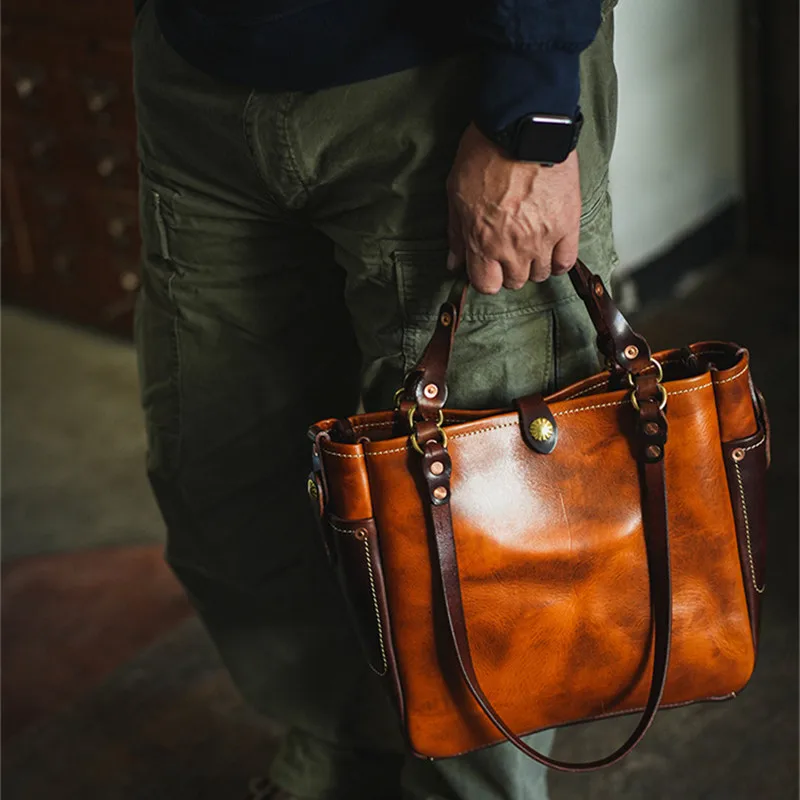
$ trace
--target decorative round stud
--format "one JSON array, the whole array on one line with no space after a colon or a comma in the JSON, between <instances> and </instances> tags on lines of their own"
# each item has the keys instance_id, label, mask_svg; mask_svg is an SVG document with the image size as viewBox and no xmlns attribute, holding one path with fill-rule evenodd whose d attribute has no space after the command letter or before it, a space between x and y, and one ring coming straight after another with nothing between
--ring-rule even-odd
<instances>
[{"instance_id":1,"label":"decorative round stud","mask_svg":"<svg viewBox=\"0 0 800 800\"><path fill-rule=\"evenodd\" d=\"M438 395L439 391L438 387L433 383L429 383L423 387L423 393L426 398L431 399L435 398Z\"/></svg>"},{"instance_id":2,"label":"decorative round stud","mask_svg":"<svg viewBox=\"0 0 800 800\"><path fill-rule=\"evenodd\" d=\"M442 474L445 468L443 463L440 461L434 461L430 466L430 471L432 474L437 476Z\"/></svg>"},{"instance_id":3,"label":"decorative round stud","mask_svg":"<svg viewBox=\"0 0 800 800\"><path fill-rule=\"evenodd\" d=\"M637 358L639 354L639 349L634 345L630 345L624 349L624 353L625 357L629 360L633 360Z\"/></svg>"},{"instance_id":4,"label":"decorative round stud","mask_svg":"<svg viewBox=\"0 0 800 800\"><path fill-rule=\"evenodd\" d=\"M660 457L662 453L661 447L657 445L652 445L647 448L646 452L648 457L652 459L656 459Z\"/></svg>"},{"instance_id":5,"label":"decorative round stud","mask_svg":"<svg viewBox=\"0 0 800 800\"><path fill-rule=\"evenodd\" d=\"M541 417L532 421L529 426L530 435L537 441L543 442L551 439L554 433L554 427L551 421L546 418Z\"/></svg>"},{"instance_id":6,"label":"decorative round stud","mask_svg":"<svg viewBox=\"0 0 800 800\"><path fill-rule=\"evenodd\" d=\"M452 323L452 318L451 314L447 312L443 312L440 316L440 324L445 327L449 327Z\"/></svg>"},{"instance_id":7,"label":"decorative round stud","mask_svg":"<svg viewBox=\"0 0 800 800\"><path fill-rule=\"evenodd\" d=\"M732 451L731 455L734 461L738 463L742 461L745 457L745 450L742 448L736 448Z\"/></svg>"},{"instance_id":8,"label":"decorative round stud","mask_svg":"<svg viewBox=\"0 0 800 800\"><path fill-rule=\"evenodd\" d=\"M443 486L438 486L434 488L432 493L434 498L438 500L443 500L447 498L448 494L448 490Z\"/></svg>"},{"instance_id":9,"label":"decorative round stud","mask_svg":"<svg viewBox=\"0 0 800 800\"><path fill-rule=\"evenodd\" d=\"M653 422L648 422L644 427L644 431L648 436L653 436L659 433L659 427L657 423Z\"/></svg>"},{"instance_id":10,"label":"decorative round stud","mask_svg":"<svg viewBox=\"0 0 800 800\"><path fill-rule=\"evenodd\" d=\"M359 541L365 541L367 538L367 530L363 528L358 528L354 533L355 538Z\"/></svg>"},{"instance_id":11,"label":"decorative round stud","mask_svg":"<svg viewBox=\"0 0 800 800\"><path fill-rule=\"evenodd\" d=\"M594 291L595 295L599 297L603 295L604 294L604 290L602 284L598 282L599 283L596 283L594 287Z\"/></svg>"}]
</instances>

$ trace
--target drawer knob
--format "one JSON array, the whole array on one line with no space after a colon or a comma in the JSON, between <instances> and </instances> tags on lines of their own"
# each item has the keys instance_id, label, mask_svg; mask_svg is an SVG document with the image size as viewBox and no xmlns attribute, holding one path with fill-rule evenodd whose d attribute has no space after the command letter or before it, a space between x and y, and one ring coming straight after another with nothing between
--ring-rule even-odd
<instances>
[{"instance_id":1,"label":"drawer knob","mask_svg":"<svg viewBox=\"0 0 800 800\"><path fill-rule=\"evenodd\" d=\"M106 155L98 160L96 168L99 175L105 178L110 176L114 171L116 169L117 163L116 159L110 155Z\"/></svg>"},{"instance_id":2,"label":"drawer knob","mask_svg":"<svg viewBox=\"0 0 800 800\"><path fill-rule=\"evenodd\" d=\"M15 87L18 97L22 100L28 99L33 93L36 86L36 82L32 76L20 76L15 82Z\"/></svg>"},{"instance_id":3,"label":"drawer knob","mask_svg":"<svg viewBox=\"0 0 800 800\"><path fill-rule=\"evenodd\" d=\"M140 287L140 279L138 273L131 271L126 271L120 274L120 287L126 292L135 292Z\"/></svg>"},{"instance_id":4,"label":"drawer knob","mask_svg":"<svg viewBox=\"0 0 800 800\"><path fill-rule=\"evenodd\" d=\"M87 93L87 107L89 111L96 114L105 110L115 97L116 92L110 89L105 90L98 90Z\"/></svg>"},{"instance_id":5,"label":"drawer knob","mask_svg":"<svg viewBox=\"0 0 800 800\"><path fill-rule=\"evenodd\" d=\"M123 238L127 230L128 225L124 219L120 217L115 217L108 220L107 231L109 235L116 240Z\"/></svg>"}]
</instances>

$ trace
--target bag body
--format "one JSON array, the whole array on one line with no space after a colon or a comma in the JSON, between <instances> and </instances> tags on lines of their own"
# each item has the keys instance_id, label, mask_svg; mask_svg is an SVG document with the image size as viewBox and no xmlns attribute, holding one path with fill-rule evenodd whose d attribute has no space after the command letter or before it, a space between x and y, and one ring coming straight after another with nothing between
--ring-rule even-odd
<instances>
[{"instance_id":1,"label":"bag body","mask_svg":"<svg viewBox=\"0 0 800 800\"><path fill-rule=\"evenodd\" d=\"M768 424L763 401L752 382L747 351L731 343L707 342L651 355L646 343L630 330L597 279L581 265L574 282L598 326L600 345L615 367L547 397L522 398L513 410L444 411L446 363L461 307L456 301L444 305L431 344L399 395L398 410L319 422L311 430L315 450L309 487L329 556L345 590L372 669L387 679L413 751L428 758L454 756L507 739L528 751L518 737L546 728L636 711L643 715L631 738L608 758L582 765L559 763L532 751L527 754L556 769L583 770L614 763L640 740L658 708L735 696L751 678L756 658L760 596L764 588L765 532L764 480L769 457Z\"/></svg>"}]
</instances>

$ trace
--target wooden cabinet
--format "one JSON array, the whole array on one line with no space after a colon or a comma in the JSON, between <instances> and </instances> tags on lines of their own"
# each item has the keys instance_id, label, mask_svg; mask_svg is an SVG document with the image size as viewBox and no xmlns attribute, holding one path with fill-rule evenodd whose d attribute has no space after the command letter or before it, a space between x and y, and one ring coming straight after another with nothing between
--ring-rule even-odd
<instances>
[{"instance_id":1,"label":"wooden cabinet","mask_svg":"<svg viewBox=\"0 0 800 800\"><path fill-rule=\"evenodd\" d=\"M7 0L2 9L2 299L122 335L130 335L138 278L137 168L130 39L133 23L133 0L79 0L66 4L48 0Z\"/></svg>"}]
</instances>

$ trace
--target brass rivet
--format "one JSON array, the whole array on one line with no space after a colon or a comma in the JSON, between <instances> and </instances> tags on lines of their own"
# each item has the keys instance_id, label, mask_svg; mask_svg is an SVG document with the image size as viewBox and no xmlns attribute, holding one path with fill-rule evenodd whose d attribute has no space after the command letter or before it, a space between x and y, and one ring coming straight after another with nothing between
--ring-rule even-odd
<instances>
[{"instance_id":1,"label":"brass rivet","mask_svg":"<svg viewBox=\"0 0 800 800\"><path fill-rule=\"evenodd\" d=\"M657 423L653 422L649 422L644 426L644 430L646 434L651 436L656 435L659 431L659 427Z\"/></svg>"},{"instance_id":2,"label":"brass rivet","mask_svg":"<svg viewBox=\"0 0 800 800\"><path fill-rule=\"evenodd\" d=\"M434 461L430 466L430 472L435 475L441 475L444 471L445 468L443 463L439 461Z\"/></svg>"},{"instance_id":3,"label":"brass rivet","mask_svg":"<svg viewBox=\"0 0 800 800\"><path fill-rule=\"evenodd\" d=\"M447 489L443 486L439 486L433 489L433 495L437 500L443 500L447 497L448 493Z\"/></svg>"},{"instance_id":4,"label":"brass rivet","mask_svg":"<svg viewBox=\"0 0 800 800\"><path fill-rule=\"evenodd\" d=\"M438 395L439 391L438 387L432 383L428 383L423 389L423 393L426 398L431 399L435 398Z\"/></svg>"},{"instance_id":5,"label":"brass rivet","mask_svg":"<svg viewBox=\"0 0 800 800\"><path fill-rule=\"evenodd\" d=\"M743 460L745 456L745 451L741 448L737 448L732 451L732 457L735 462L739 462Z\"/></svg>"},{"instance_id":6,"label":"brass rivet","mask_svg":"<svg viewBox=\"0 0 800 800\"><path fill-rule=\"evenodd\" d=\"M655 459L660 457L662 452L661 447L656 445L652 445L647 448L647 457Z\"/></svg>"},{"instance_id":7,"label":"brass rivet","mask_svg":"<svg viewBox=\"0 0 800 800\"><path fill-rule=\"evenodd\" d=\"M543 417L541 417L532 421L529 426L529 431L532 437L537 441L547 441L551 439L554 433L554 427L550 420Z\"/></svg>"},{"instance_id":8,"label":"brass rivet","mask_svg":"<svg viewBox=\"0 0 800 800\"><path fill-rule=\"evenodd\" d=\"M598 283L596 283L594 288L594 292L598 297L603 295L604 292L602 284Z\"/></svg>"},{"instance_id":9,"label":"brass rivet","mask_svg":"<svg viewBox=\"0 0 800 800\"><path fill-rule=\"evenodd\" d=\"M441 325L445 327L449 327L452 323L452 316L447 312L443 312L440 317L440 321Z\"/></svg>"},{"instance_id":10,"label":"brass rivet","mask_svg":"<svg viewBox=\"0 0 800 800\"><path fill-rule=\"evenodd\" d=\"M363 528L358 528L354 534L355 538L359 541L365 541L367 538L367 530Z\"/></svg>"},{"instance_id":11,"label":"brass rivet","mask_svg":"<svg viewBox=\"0 0 800 800\"><path fill-rule=\"evenodd\" d=\"M624 353L625 357L629 360L633 360L637 358L639 354L639 349L635 345L631 345L625 348Z\"/></svg>"},{"instance_id":12,"label":"brass rivet","mask_svg":"<svg viewBox=\"0 0 800 800\"><path fill-rule=\"evenodd\" d=\"M313 499L316 499L318 496L318 488L315 481L310 478L307 484L307 488L309 496Z\"/></svg>"}]
</instances>

